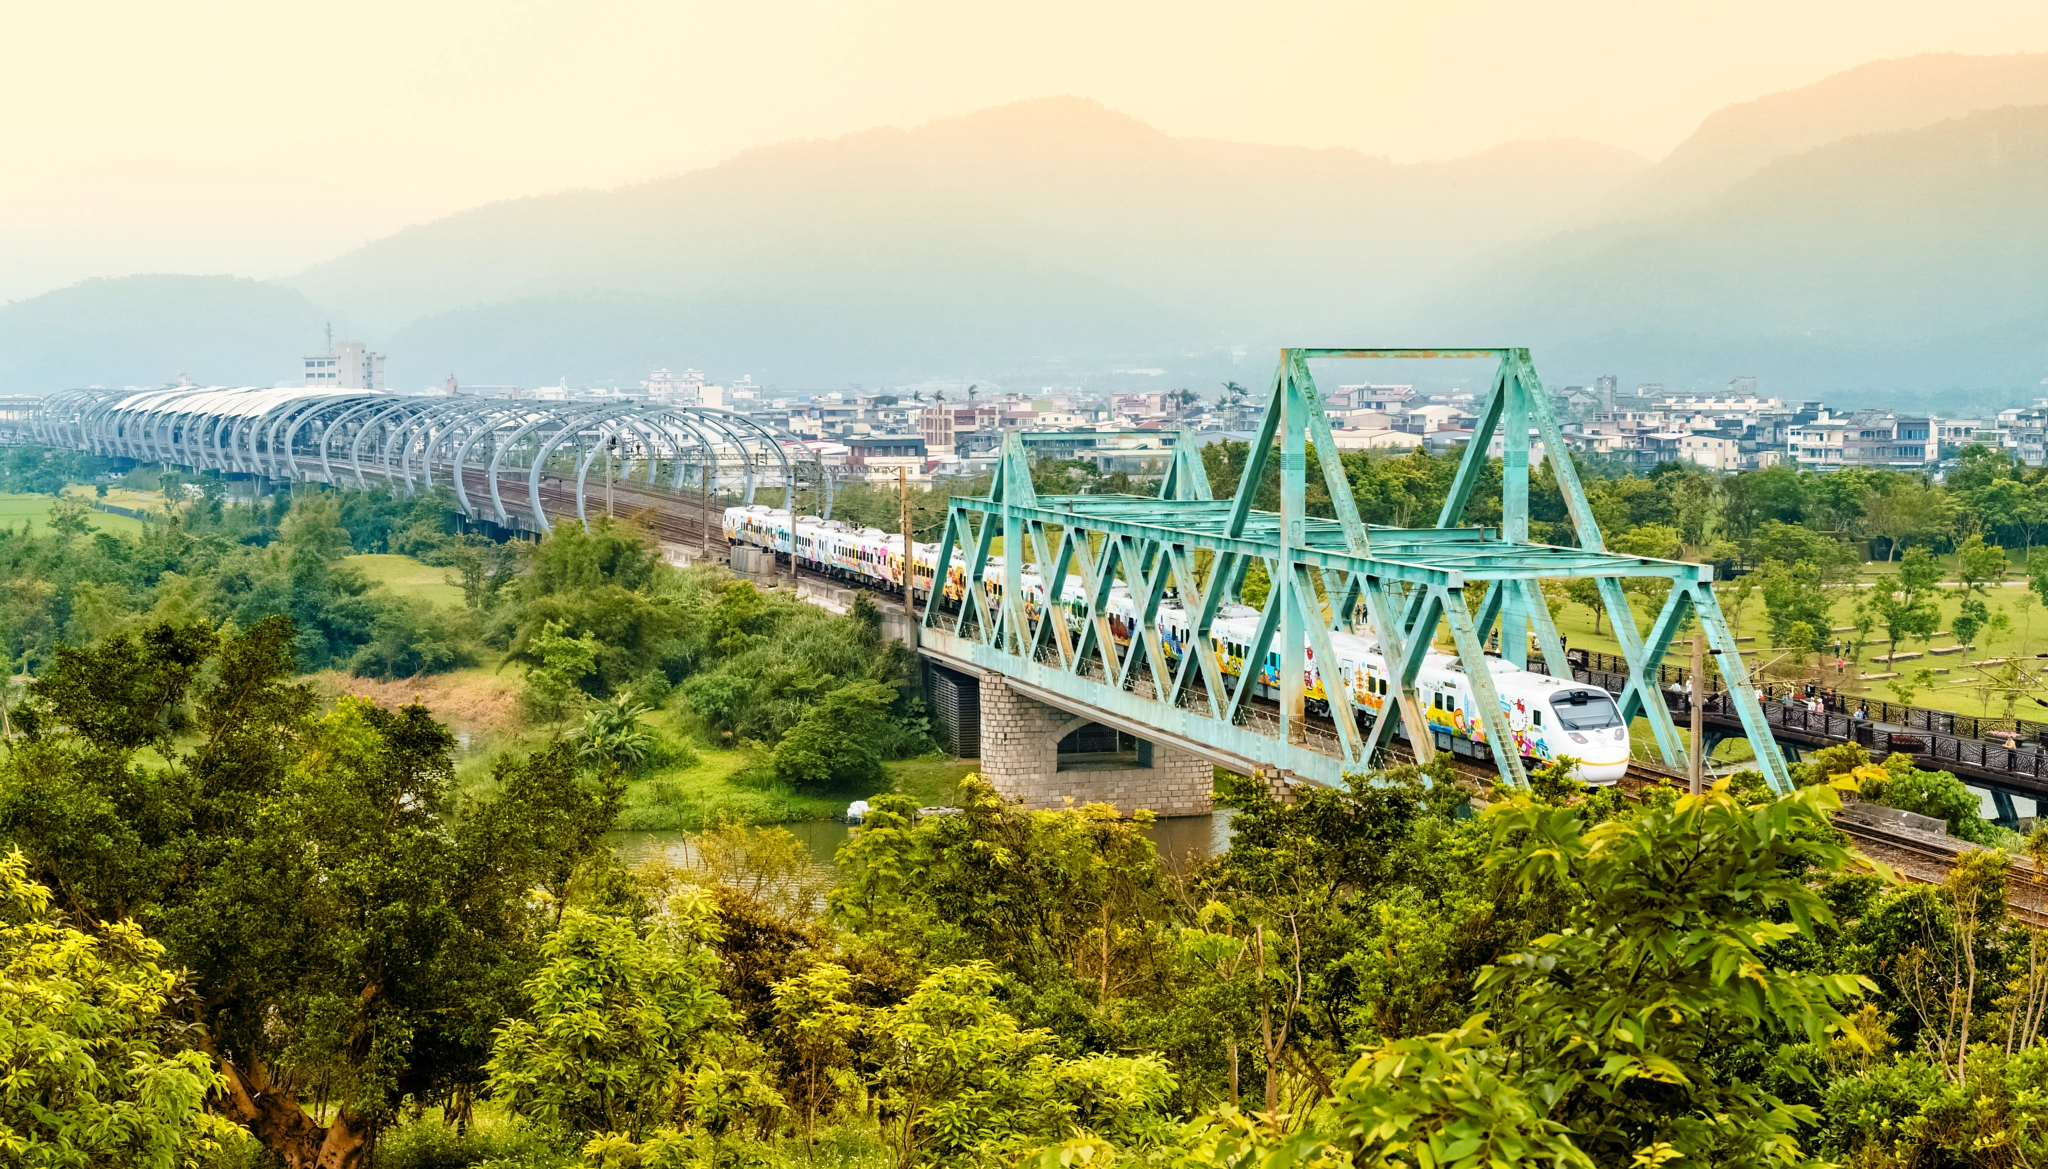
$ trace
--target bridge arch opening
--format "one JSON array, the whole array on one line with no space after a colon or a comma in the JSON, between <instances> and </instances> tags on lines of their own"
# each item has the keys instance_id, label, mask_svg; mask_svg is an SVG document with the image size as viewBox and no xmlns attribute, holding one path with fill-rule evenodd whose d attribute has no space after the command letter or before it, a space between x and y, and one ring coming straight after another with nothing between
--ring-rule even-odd
<instances>
[{"instance_id":1,"label":"bridge arch opening","mask_svg":"<svg viewBox=\"0 0 2048 1169\"><path fill-rule=\"evenodd\" d=\"M1056 772L1150 769L1153 764L1152 744L1130 733L1089 721L1058 738L1055 750Z\"/></svg>"}]
</instances>

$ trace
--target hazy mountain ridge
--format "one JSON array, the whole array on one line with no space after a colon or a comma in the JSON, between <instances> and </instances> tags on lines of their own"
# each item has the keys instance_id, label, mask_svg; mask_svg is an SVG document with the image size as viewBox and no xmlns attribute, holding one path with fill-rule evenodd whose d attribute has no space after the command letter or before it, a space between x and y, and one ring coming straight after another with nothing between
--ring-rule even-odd
<instances>
[{"instance_id":1,"label":"hazy mountain ridge","mask_svg":"<svg viewBox=\"0 0 2048 1169\"><path fill-rule=\"evenodd\" d=\"M763 146L712 167L609 191L575 191L485 205L360 247L281 286L200 276L97 281L0 308L0 389L167 380L181 369L208 381L288 379L328 318L391 353L392 383L633 380L654 364L694 365L803 386L1148 365L1202 382L1238 348L1260 367L1282 343L1532 343L1553 379L1620 371L1628 378L1707 386L1743 371L1789 393L1936 385L2001 389L2032 386L2048 314L2042 108L1953 113L2048 86L2048 55L1885 61L1719 112L1660 164L1587 142L1519 142L1452 162L1401 164L1359 153L1177 138L1080 98L1021 102L919 127ZM1659 205L1671 190L1710 191L1696 206Z\"/></svg>"},{"instance_id":2,"label":"hazy mountain ridge","mask_svg":"<svg viewBox=\"0 0 2048 1169\"><path fill-rule=\"evenodd\" d=\"M1794 89L1723 107L1704 119L1699 128L1664 158L1628 183L1599 209L1601 218L1620 219L1647 217L1700 206L1749 177L1774 159L1792 156L1851 137L1917 129L1981 110L2048 103L2048 53L1981 56L1941 53L1872 62Z\"/></svg>"},{"instance_id":3,"label":"hazy mountain ridge","mask_svg":"<svg viewBox=\"0 0 2048 1169\"><path fill-rule=\"evenodd\" d=\"M2024 390L2048 370L2048 150L2048 105L1980 112L1913 131L1859 136L1773 163L1697 210L1566 233L1504 260L1424 311L1488 334L1531 338L1577 378L1608 368L1639 368L1647 379L1710 378L1763 369L1815 391L1933 387Z\"/></svg>"},{"instance_id":4,"label":"hazy mountain ridge","mask_svg":"<svg viewBox=\"0 0 2048 1169\"><path fill-rule=\"evenodd\" d=\"M0 307L0 393L42 393L65 387L98 384L111 386L163 384L186 372L201 383L266 385L295 373L299 356L315 350L329 315L301 294L276 285L232 276L147 275L89 281Z\"/></svg>"},{"instance_id":5,"label":"hazy mountain ridge","mask_svg":"<svg viewBox=\"0 0 2048 1169\"><path fill-rule=\"evenodd\" d=\"M1627 153L1587 143L1515 144L1455 163L1397 164L1348 151L1253 146L1174 138L1091 102L1047 98L906 130L885 130L748 151L718 167L609 192L584 192L495 205L392 236L307 272L292 285L372 326L392 329L454 311L552 296L630 294L691 302L708 289L743 299L780 291L804 301L817 289L867 283L869 298L923 302L923 290L895 287L891 273L937 267L967 273L1031 266L1067 271L1075 281L1127 288L1138 306L1154 305L1201 325L1184 344L1340 327L1385 315L1416 288L1502 242L1534 238L1647 164ZM1048 320L1066 315L1061 305L1046 305Z\"/></svg>"}]
</instances>

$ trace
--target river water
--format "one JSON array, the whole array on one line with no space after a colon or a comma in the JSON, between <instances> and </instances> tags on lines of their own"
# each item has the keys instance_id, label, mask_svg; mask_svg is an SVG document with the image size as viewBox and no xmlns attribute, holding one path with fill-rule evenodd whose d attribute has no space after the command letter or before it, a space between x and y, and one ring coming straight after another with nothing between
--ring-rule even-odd
<instances>
[{"instance_id":1,"label":"river water","mask_svg":"<svg viewBox=\"0 0 2048 1169\"><path fill-rule=\"evenodd\" d=\"M1230 811L1224 810L1208 816L1177 817L1156 819L1146 831L1169 870L1184 871L1192 863L1218 854L1228 848ZM624 831L607 834L606 841L631 868L660 858L679 865L689 861L696 832L684 830ZM813 821L781 824L807 846L814 863L827 872L832 870L835 851L853 829L837 821Z\"/></svg>"}]
</instances>

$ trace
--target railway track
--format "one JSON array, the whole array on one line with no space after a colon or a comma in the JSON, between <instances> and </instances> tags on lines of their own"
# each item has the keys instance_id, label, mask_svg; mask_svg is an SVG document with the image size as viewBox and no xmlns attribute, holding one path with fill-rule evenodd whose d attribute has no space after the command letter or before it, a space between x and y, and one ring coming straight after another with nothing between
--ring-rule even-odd
<instances>
[{"instance_id":1,"label":"railway track","mask_svg":"<svg viewBox=\"0 0 2048 1169\"><path fill-rule=\"evenodd\" d=\"M1833 825L1852 840L1861 854L1885 865L1904 879L1926 884L1941 884L1958 857L1981 846L1955 838L1933 839L1924 834L1896 830L1846 817L1838 817ZM2008 902L2014 918L2034 928L2048 927L2048 881L2030 858L2015 858L2008 871ZM1641 760L1633 760L1627 781L1635 791L1653 783L1684 788L1687 776L1675 770Z\"/></svg>"}]
</instances>

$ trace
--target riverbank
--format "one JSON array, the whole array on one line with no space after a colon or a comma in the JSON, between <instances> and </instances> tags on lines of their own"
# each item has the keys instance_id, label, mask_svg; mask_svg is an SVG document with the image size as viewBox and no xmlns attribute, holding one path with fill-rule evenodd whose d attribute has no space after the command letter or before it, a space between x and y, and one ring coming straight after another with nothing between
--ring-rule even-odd
<instances>
[{"instance_id":1,"label":"riverbank","mask_svg":"<svg viewBox=\"0 0 2048 1169\"><path fill-rule=\"evenodd\" d=\"M959 780L978 769L978 761L936 756L886 762L884 780L878 784L821 791L798 792L774 777L767 750L760 748L724 749L696 748L694 763L657 769L628 781L625 806L615 824L619 831L662 831L697 830L729 819L752 824L780 824L837 820L852 801L899 789L926 805L951 804Z\"/></svg>"}]
</instances>

